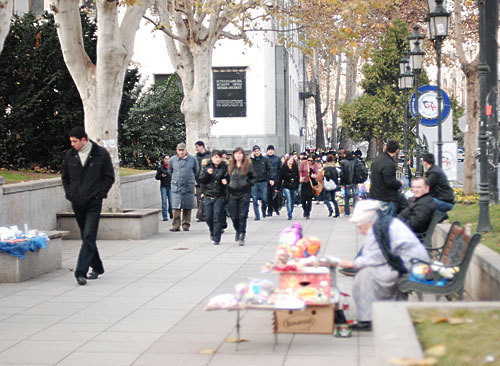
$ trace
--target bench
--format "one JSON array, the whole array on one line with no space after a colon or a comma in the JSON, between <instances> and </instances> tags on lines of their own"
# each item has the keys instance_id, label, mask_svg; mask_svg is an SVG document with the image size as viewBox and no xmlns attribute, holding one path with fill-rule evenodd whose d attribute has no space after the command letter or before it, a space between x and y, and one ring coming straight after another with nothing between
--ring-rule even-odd
<instances>
[{"instance_id":1,"label":"bench","mask_svg":"<svg viewBox=\"0 0 500 366\"><path fill-rule=\"evenodd\" d=\"M472 258L475 247L480 243L481 235L477 233L470 237L469 231L468 227L460 228L458 222L454 222L448 234L447 239L443 247L435 249L441 249L439 256L439 261L447 266L457 266L459 269L452 279L443 286L416 282L409 279L409 274L405 275L398 280L398 288L403 293L415 292L419 298L419 302L423 300L423 293L436 295L436 301L443 295L449 300L453 299L454 295L458 295L458 300L463 300L464 283L468 268Z\"/></svg>"},{"instance_id":2,"label":"bench","mask_svg":"<svg viewBox=\"0 0 500 366\"><path fill-rule=\"evenodd\" d=\"M463 234L465 228L461 228L459 221L454 221L451 225L446 236L444 241L442 245L438 247L432 247L432 243L429 242L429 245L426 245L426 249L428 253L430 258L434 260L441 261L444 254L445 248L448 253L452 245L455 238ZM470 239L470 236L467 237Z\"/></svg>"},{"instance_id":3,"label":"bench","mask_svg":"<svg viewBox=\"0 0 500 366\"><path fill-rule=\"evenodd\" d=\"M68 235L68 231L48 231L46 233L50 240L48 241L45 249L38 249L34 252L29 251L25 253L24 260L4 252L0 252L0 283L18 283L40 275L46 273L54 271L61 268L62 264L62 237Z\"/></svg>"},{"instance_id":4,"label":"bench","mask_svg":"<svg viewBox=\"0 0 500 366\"><path fill-rule=\"evenodd\" d=\"M423 243L426 248L431 248L432 246L432 237L436 227L438 223L440 223L444 218L446 214L442 212L436 210L433 215L428 227L425 233L419 234L418 237L422 243Z\"/></svg>"}]
</instances>

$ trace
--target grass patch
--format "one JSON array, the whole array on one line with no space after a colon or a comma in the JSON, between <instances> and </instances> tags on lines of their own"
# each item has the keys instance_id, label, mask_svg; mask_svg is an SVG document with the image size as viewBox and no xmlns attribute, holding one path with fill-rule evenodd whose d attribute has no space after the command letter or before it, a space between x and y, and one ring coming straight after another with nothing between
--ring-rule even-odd
<instances>
[{"instance_id":1,"label":"grass patch","mask_svg":"<svg viewBox=\"0 0 500 366\"><path fill-rule=\"evenodd\" d=\"M6 170L0 169L0 176L4 177L6 181L5 183L8 184L24 182L28 181L44 179L53 178L57 178L61 176L61 174L57 172L47 172L28 170ZM143 173L150 170L143 170L124 167L120 167L120 177L128 176L136 174Z\"/></svg>"},{"instance_id":2,"label":"grass patch","mask_svg":"<svg viewBox=\"0 0 500 366\"><path fill-rule=\"evenodd\" d=\"M482 234L482 238L481 242L498 253L500 253L500 205L489 205L490 219L492 227L492 232ZM475 231L478 222L479 210L479 204L478 203L471 205L464 205L456 204L452 210L448 212L450 222L460 221L462 225L469 223L471 223L473 227L473 231Z\"/></svg>"},{"instance_id":3,"label":"grass patch","mask_svg":"<svg viewBox=\"0 0 500 366\"><path fill-rule=\"evenodd\" d=\"M500 310L475 310L461 309L451 310L429 308L425 309L410 309L410 314L415 324L416 331L424 352L436 346L444 346L445 354L441 356L436 356L439 366L474 365L498 365L500 361L500 326ZM453 325L442 319L450 319L463 323Z\"/></svg>"}]
</instances>

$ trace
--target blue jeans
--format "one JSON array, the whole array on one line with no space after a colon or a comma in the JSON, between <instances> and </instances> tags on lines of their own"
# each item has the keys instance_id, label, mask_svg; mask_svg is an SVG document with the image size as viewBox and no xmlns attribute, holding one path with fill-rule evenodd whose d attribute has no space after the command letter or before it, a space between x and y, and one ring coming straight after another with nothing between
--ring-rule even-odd
<instances>
[{"instance_id":1,"label":"blue jeans","mask_svg":"<svg viewBox=\"0 0 500 366\"><path fill-rule=\"evenodd\" d=\"M260 219L260 216L258 200L260 199L262 202L262 211L264 218L266 210L267 202L267 192L268 184L266 180L261 182L257 182L252 186L251 191L251 195L253 203L255 218Z\"/></svg>"},{"instance_id":2,"label":"blue jeans","mask_svg":"<svg viewBox=\"0 0 500 366\"><path fill-rule=\"evenodd\" d=\"M345 185L345 195L344 202L345 215L350 215L350 209L349 202L352 195L353 201L353 208L356 204L358 199L358 188L357 184L347 184L349 185Z\"/></svg>"},{"instance_id":3,"label":"blue jeans","mask_svg":"<svg viewBox=\"0 0 500 366\"><path fill-rule=\"evenodd\" d=\"M169 215L172 217L172 213L171 194L171 188L169 187L160 186L162 205L162 215L163 219L167 219ZM168 205L168 210L167 208Z\"/></svg>"},{"instance_id":4,"label":"blue jeans","mask_svg":"<svg viewBox=\"0 0 500 366\"><path fill-rule=\"evenodd\" d=\"M332 201L334 206L335 212L335 216L339 216L339 210L335 195L336 191L337 190L329 191L324 190L324 202L326 205L328 209L330 214L333 213L332 206L331 208L330 201Z\"/></svg>"},{"instance_id":5,"label":"blue jeans","mask_svg":"<svg viewBox=\"0 0 500 366\"><path fill-rule=\"evenodd\" d=\"M437 204L438 210L438 211L443 212L447 212L451 210L454 206L455 205L438 199L437 198L433 198L433 201Z\"/></svg>"},{"instance_id":6,"label":"blue jeans","mask_svg":"<svg viewBox=\"0 0 500 366\"><path fill-rule=\"evenodd\" d=\"M210 235L211 239L216 242L219 243L221 239L221 235L223 227L225 220L225 197L204 197L202 202L203 206L203 213L205 221L209 227Z\"/></svg>"},{"instance_id":7,"label":"blue jeans","mask_svg":"<svg viewBox=\"0 0 500 366\"><path fill-rule=\"evenodd\" d=\"M283 194L285 198L288 217L289 218L291 219L293 213L296 190L292 190L285 188L283 188Z\"/></svg>"}]
</instances>

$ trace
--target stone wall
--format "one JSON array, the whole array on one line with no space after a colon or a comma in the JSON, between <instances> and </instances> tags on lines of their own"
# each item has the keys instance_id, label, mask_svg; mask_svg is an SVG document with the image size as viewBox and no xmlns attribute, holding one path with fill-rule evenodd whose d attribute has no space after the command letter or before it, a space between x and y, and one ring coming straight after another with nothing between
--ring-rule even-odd
<instances>
[{"instance_id":1,"label":"stone wall","mask_svg":"<svg viewBox=\"0 0 500 366\"><path fill-rule=\"evenodd\" d=\"M64 198L64 192L60 178L56 178L5 185L4 178L0 176L0 226L18 225L21 230L26 222L30 228L42 230L52 230L57 228L56 213L61 212L72 211L70 203ZM136 209L161 208L161 200L158 180L154 179L155 171L147 172L121 178L122 209Z\"/></svg>"},{"instance_id":2,"label":"stone wall","mask_svg":"<svg viewBox=\"0 0 500 366\"><path fill-rule=\"evenodd\" d=\"M500 301L500 255L482 244L479 244L476 248L471 262L468 271L466 279L465 288L466 293L475 301ZM438 224L433 236L432 241L434 247L442 245L450 228L450 224Z\"/></svg>"}]
</instances>

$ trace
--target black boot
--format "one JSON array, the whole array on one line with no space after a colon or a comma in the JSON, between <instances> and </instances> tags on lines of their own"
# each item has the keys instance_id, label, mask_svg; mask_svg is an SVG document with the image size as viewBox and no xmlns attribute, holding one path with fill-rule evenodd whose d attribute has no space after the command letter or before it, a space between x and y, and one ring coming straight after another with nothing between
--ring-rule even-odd
<instances>
[{"instance_id":1,"label":"black boot","mask_svg":"<svg viewBox=\"0 0 500 366\"><path fill-rule=\"evenodd\" d=\"M245 233L240 233L239 240L239 246L244 246L245 244Z\"/></svg>"},{"instance_id":2,"label":"black boot","mask_svg":"<svg viewBox=\"0 0 500 366\"><path fill-rule=\"evenodd\" d=\"M235 242L238 243L240 239L240 232L237 231L235 235Z\"/></svg>"}]
</instances>

